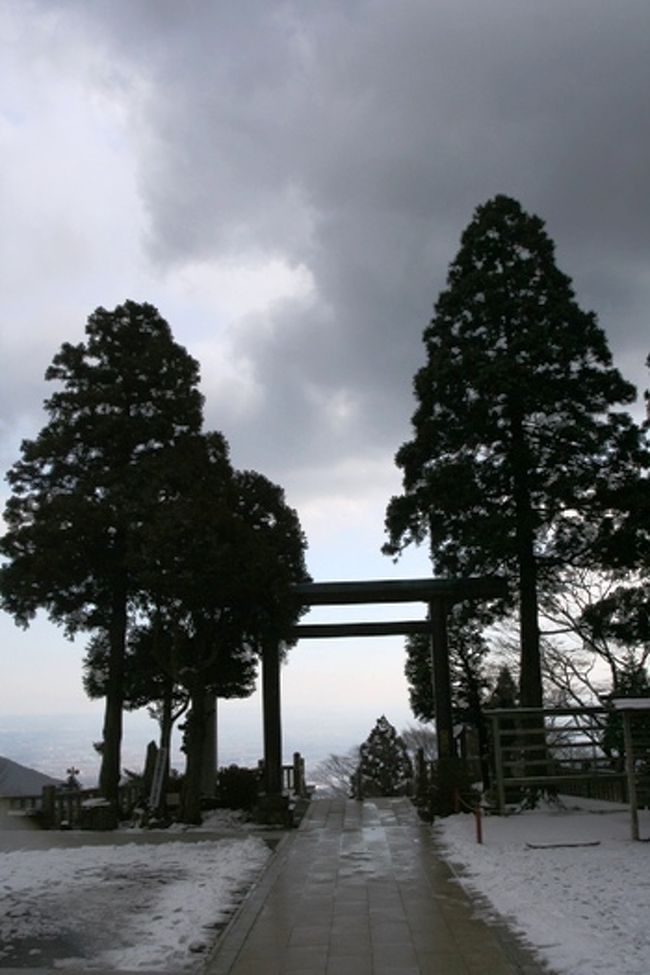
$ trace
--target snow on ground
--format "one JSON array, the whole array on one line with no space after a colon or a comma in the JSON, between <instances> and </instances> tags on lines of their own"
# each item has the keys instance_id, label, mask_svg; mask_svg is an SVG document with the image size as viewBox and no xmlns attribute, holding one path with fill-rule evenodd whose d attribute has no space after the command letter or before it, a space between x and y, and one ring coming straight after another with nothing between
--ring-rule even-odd
<instances>
[{"instance_id":1,"label":"snow on ground","mask_svg":"<svg viewBox=\"0 0 650 975\"><path fill-rule=\"evenodd\" d=\"M565 808L549 807L506 817L483 818L484 843L480 846L476 844L474 816L452 816L433 825L447 859L456 867L462 885L484 895L497 913L501 915L537 949L554 971L568 975L647 975L650 970L650 926L647 919L650 900L650 843L631 841L628 808L614 804L564 797ZM650 811L640 812L640 835L650 838ZM561 846L561 844L596 844L588 846ZM538 850L528 844L545 847Z\"/></svg>"},{"instance_id":2,"label":"snow on ground","mask_svg":"<svg viewBox=\"0 0 650 975\"><path fill-rule=\"evenodd\" d=\"M29 963L70 967L88 965L119 969L155 968L160 971L190 969L215 940L216 932L242 897L242 893L259 874L271 851L259 837L246 837L214 841L147 843L38 850L17 850L0 855L0 966Z\"/></svg>"}]
</instances>

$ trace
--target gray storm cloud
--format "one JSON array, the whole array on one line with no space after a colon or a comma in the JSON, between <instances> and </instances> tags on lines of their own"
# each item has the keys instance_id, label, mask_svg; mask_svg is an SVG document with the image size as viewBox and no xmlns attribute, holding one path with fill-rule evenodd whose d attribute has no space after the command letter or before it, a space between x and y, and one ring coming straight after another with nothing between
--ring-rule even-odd
<instances>
[{"instance_id":1,"label":"gray storm cloud","mask_svg":"<svg viewBox=\"0 0 650 975\"><path fill-rule=\"evenodd\" d=\"M247 361L262 392L259 410L229 421L227 400L209 399L209 418L218 426L222 417L262 466L317 463L327 456L352 456L361 449L392 451L408 435L411 378L422 359L420 336L473 207L499 191L518 197L526 209L542 215L558 245L559 264L574 280L581 305L596 310L631 379L644 383L642 363L648 351L648 225L650 10L646 2L586 0L531 4L513 0L389 4L375 0L321 4L249 2L225 5L208 2L42 3L43 16L55 7L61 32L70 21L89 47L104 51L113 68L102 83L120 89L137 162L137 185L148 219L147 251L155 265L169 274L188 261L274 257L308 268L314 293L281 302L264 313L244 319L232 332L233 349Z\"/></svg>"}]
</instances>

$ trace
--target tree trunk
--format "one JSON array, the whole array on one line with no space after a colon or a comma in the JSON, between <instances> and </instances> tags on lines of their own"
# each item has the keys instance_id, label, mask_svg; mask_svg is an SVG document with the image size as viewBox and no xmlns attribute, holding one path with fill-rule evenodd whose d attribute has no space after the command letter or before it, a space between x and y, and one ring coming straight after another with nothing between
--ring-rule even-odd
<instances>
[{"instance_id":1,"label":"tree trunk","mask_svg":"<svg viewBox=\"0 0 650 975\"><path fill-rule=\"evenodd\" d=\"M213 798L216 793L217 747L217 698L214 693L206 691L205 714L205 737L202 761L202 794Z\"/></svg>"},{"instance_id":2,"label":"tree trunk","mask_svg":"<svg viewBox=\"0 0 650 975\"><path fill-rule=\"evenodd\" d=\"M191 705L186 719L185 730L186 767L181 798L180 821L200 826L202 820L201 813L201 794L203 763L203 754L206 728L205 711L206 694L203 685L191 689Z\"/></svg>"},{"instance_id":3,"label":"tree trunk","mask_svg":"<svg viewBox=\"0 0 650 975\"><path fill-rule=\"evenodd\" d=\"M173 710L171 680L169 686L165 691L161 704L160 719L160 749L163 750L166 757L165 766L165 783L169 774L171 739L173 727Z\"/></svg>"},{"instance_id":4,"label":"tree trunk","mask_svg":"<svg viewBox=\"0 0 650 975\"><path fill-rule=\"evenodd\" d=\"M543 702L537 596L537 566L535 552L535 522L530 490L530 459L520 409L511 403L511 415L513 491L515 506L515 517L516 547L519 577L520 617L520 706L525 707L541 707Z\"/></svg>"},{"instance_id":5,"label":"tree trunk","mask_svg":"<svg viewBox=\"0 0 650 975\"><path fill-rule=\"evenodd\" d=\"M160 733L160 748L164 761L163 777L160 797L159 808L163 810L166 808L166 793L169 776L171 755L171 740L174 720L173 713L173 683L171 679L167 680L161 704L159 721Z\"/></svg>"},{"instance_id":6,"label":"tree trunk","mask_svg":"<svg viewBox=\"0 0 650 975\"><path fill-rule=\"evenodd\" d=\"M542 708L543 700L537 592L537 564L535 552L535 520L531 497L530 480L531 462L520 410L516 405L512 411L512 458L516 527L516 545L519 574L520 620L520 707L525 708ZM534 715L523 720L520 725L522 754L526 776L537 777L547 773L548 754L546 750L543 715ZM527 803L532 807L536 806L539 789L527 788Z\"/></svg>"},{"instance_id":7,"label":"tree trunk","mask_svg":"<svg viewBox=\"0 0 650 975\"><path fill-rule=\"evenodd\" d=\"M537 568L531 538L518 539L520 552L519 557L520 627L521 666L520 673L520 706L525 707L542 707L543 701L537 597Z\"/></svg>"},{"instance_id":8,"label":"tree trunk","mask_svg":"<svg viewBox=\"0 0 650 975\"><path fill-rule=\"evenodd\" d=\"M121 746L123 722L123 703L124 663L127 621L126 594L121 591L114 594L109 631L110 646L107 688L104 719L102 757L99 779L99 788L102 795L117 807L121 769Z\"/></svg>"}]
</instances>

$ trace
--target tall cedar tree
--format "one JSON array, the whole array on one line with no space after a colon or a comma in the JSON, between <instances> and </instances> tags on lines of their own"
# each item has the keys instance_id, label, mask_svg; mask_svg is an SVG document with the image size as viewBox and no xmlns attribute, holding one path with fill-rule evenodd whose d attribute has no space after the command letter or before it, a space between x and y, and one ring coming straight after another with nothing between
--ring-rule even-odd
<instances>
[{"instance_id":1,"label":"tall cedar tree","mask_svg":"<svg viewBox=\"0 0 650 975\"><path fill-rule=\"evenodd\" d=\"M151 607L164 626L179 635L176 644L178 681L188 692L191 704L185 723L186 770L181 815L186 822L200 822L201 787L206 730L206 711L210 697L244 696L252 691L256 660L267 641L289 644L292 628L302 609L292 592L292 584L308 579L304 561L305 541L296 513L286 504L282 490L258 473L233 471L226 442L219 433L187 438L177 452L177 481L151 515L147 548L154 556L149 563L147 585Z\"/></svg>"},{"instance_id":2,"label":"tall cedar tree","mask_svg":"<svg viewBox=\"0 0 650 975\"><path fill-rule=\"evenodd\" d=\"M525 707L542 704L537 597L540 576L548 585L558 564L571 561L590 564L589 543L603 509L642 460L638 431L628 414L612 411L612 406L633 402L635 391L612 366L607 341L594 316L578 307L569 279L555 266L553 245L540 218L526 214L515 200L499 195L477 209L448 273L448 285L438 298L433 319L423 334L428 360L413 381L418 405L412 421L415 436L401 447L395 459L403 474L404 494L389 501L386 520L389 541L383 551L396 556L410 542L419 543L429 536L434 570L444 574L506 572L520 611L521 702Z\"/></svg>"},{"instance_id":3,"label":"tall cedar tree","mask_svg":"<svg viewBox=\"0 0 650 975\"><path fill-rule=\"evenodd\" d=\"M108 633L109 654L100 787L105 796L115 801L120 777L124 661L128 612L140 589L139 571L145 556L142 546L146 512L153 506L152 491L161 491L150 475L150 469L178 438L199 430L202 420L202 398L197 388L199 377L197 362L174 341L168 325L153 306L129 301L110 312L100 307L88 318L85 343L63 345L45 375L62 387L44 402L49 419L36 439L22 442L22 457L7 474L13 492L4 511L8 529L0 544L0 551L7 559L0 576L1 605L25 627L40 607L71 635L83 629Z\"/></svg>"}]
</instances>

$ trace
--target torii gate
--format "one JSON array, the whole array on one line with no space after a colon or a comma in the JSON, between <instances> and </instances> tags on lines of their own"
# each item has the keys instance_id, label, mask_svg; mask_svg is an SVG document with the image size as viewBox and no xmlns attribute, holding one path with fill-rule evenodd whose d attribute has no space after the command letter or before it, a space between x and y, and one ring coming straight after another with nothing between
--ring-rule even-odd
<instances>
[{"instance_id":1,"label":"torii gate","mask_svg":"<svg viewBox=\"0 0 650 975\"><path fill-rule=\"evenodd\" d=\"M453 734L447 630L447 613L454 603L465 600L503 598L507 591L506 580L500 577L471 577L462 579L423 579L305 583L293 585L294 591L301 599L303 606L413 602L425 602L429 608L428 619L415 621L308 624L296 625L291 634L297 639L362 636L402 635L425 633L431 634L432 678L436 717L436 727L439 758L451 757L453 747ZM280 670L280 651L278 645L270 644L264 647L262 658L262 687L264 746L265 792L269 800L282 795L282 748Z\"/></svg>"}]
</instances>

